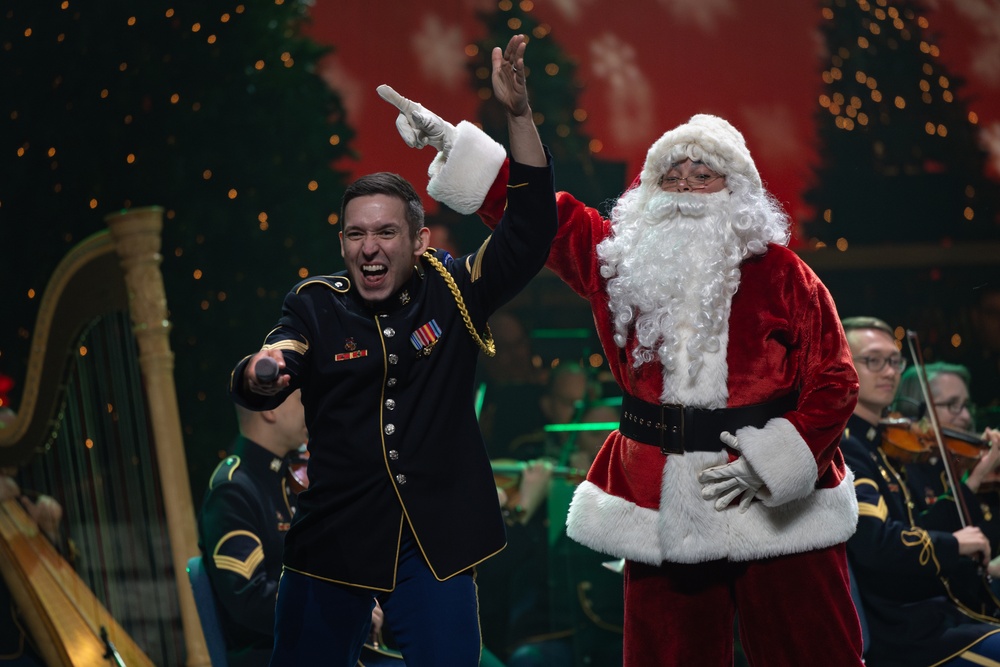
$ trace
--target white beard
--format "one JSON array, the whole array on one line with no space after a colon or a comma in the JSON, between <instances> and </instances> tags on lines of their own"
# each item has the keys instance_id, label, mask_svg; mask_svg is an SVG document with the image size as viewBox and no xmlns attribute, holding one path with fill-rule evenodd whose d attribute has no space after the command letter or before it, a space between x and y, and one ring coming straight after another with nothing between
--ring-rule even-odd
<instances>
[{"instance_id":1,"label":"white beard","mask_svg":"<svg viewBox=\"0 0 1000 667\"><path fill-rule=\"evenodd\" d=\"M625 349L631 328L635 341L632 351L635 368L658 359L663 372L662 402L679 402L707 407L724 407L728 398L726 353L731 300L739 285L740 265L747 251L731 224L730 195L726 190L710 194L666 192L639 187L623 195L612 213L612 235L597 246L602 274L606 279L617 345Z\"/></svg>"}]
</instances>

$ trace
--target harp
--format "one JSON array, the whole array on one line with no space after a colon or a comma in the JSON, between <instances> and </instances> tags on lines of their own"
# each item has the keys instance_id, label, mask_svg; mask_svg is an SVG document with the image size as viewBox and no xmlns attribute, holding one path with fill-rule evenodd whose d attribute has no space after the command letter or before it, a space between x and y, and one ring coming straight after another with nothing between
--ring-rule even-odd
<instances>
[{"instance_id":1,"label":"harp","mask_svg":"<svg viewBox=\"0 0 1000 667\"><path fill-rule=\"evenodd\" d=\"M18 467L20 485L55 497L64 507L65 548L62 554L39 531L16 498L0 502L0 570L32 639L47 665L97 666L106 665L209 666L206 645L185 570L188 557L198 554L195 518L177 404L160 256L162 209L151 207L108 215L108 229L88 237L62 258L42 296L18 415L0 432L0 465Z\"/></svg>"}]
</instances>

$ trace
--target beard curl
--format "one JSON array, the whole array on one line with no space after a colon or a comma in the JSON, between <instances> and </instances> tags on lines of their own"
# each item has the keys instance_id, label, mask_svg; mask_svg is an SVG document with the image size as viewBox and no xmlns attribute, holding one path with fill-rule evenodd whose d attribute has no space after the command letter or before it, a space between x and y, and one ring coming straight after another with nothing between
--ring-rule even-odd
<instances>
[{"instance_id":1,"label":"beard curl","mask_svg":"<svg viewBox=\"0 0 1000 667\"><path fill-rule=\"evenodd\" d=\"M779 202L768 192L755 186L750 180L738 173L727 176L727 187L731 193L729 214L732 226L742 245L741 252L744 258L765 253L767 244L771 243L783 246L787 245L790 239L790 221Z\"/></svg>"},{"instance_id":2,"label":"beard curl","mask_svg":"<svg viewBox=\"0 0 1000 667\"><path fill-rule=\"evenodd\" d=\"M606 278L616 345L626 347L630 327L634 333L633 360L636 367L659 359L666 374L676 374L686 355L688 378L694 378L702 367L705 355L720 352L720 335L727 325L731 300L739 284L741 263L747 256L764 252L771 233L769 226L766 238L748 231L760 229L759 216L742 214L743 234L736 229L734 211L756 210L751 206L737 201L726 191L710 194L666 192L641 186L621 196L611 215L612 235L597 246L602 276Z\"/></svg>"}]
</instances>

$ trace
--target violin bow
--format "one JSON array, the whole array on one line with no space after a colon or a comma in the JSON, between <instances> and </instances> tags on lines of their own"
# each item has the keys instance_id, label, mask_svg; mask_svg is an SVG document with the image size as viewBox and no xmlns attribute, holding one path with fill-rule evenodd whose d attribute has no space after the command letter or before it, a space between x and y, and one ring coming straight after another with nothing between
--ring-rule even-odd
<instances>
[{"instance_id":1,"label":"violin bow","mask_svg":"<svg viewBox=\"0 0 1000 667\"><path fill-rule=\"evenodd\" d=\"M927 412L946 474L947 480L959 509L959 517L963 529L971 524L971 516L961 489L956 482L956 474L953 468L953 461L944 443L941 429L937 416L935 404L929 388L929 383L926 374L918 337L915 331L907 330L906 335L908 346L915 365L915 369L923 398L927 407Z\"/></svg>"}]
</instances>

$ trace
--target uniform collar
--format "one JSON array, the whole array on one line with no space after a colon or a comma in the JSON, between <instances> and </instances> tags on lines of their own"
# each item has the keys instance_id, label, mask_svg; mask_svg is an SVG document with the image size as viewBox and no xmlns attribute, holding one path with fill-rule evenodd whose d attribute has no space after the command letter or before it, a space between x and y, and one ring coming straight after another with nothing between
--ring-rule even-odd
<instances>
[{"instance_id":1,"label":"uniform collar","mask_svg":"<svg viewBox=\"0 0 1000 667\"><path fill-rule=\"evenodd\" d=\"M239 456L244 464L255 470L265 471L280 476L284 476L288 468L288 462L287 457L280 457L270 452L258 444L244 437L240 437L234 449L234 453Z\"/></svg>"},{"instance_id":2,"label":"uniform collar","mask_svg":"<svg viewBox=\"0 0 1000 667\"><path fill-rule=\"evenodd\" d=\"M848 422L847 428L850 435L863 442L871 449L878 447L881 443L882 437L882 427L879 425L874 425L862 418L852 414Z\"/></svg>"},{"instance_id":3,"label":"uniform collar","mask_svg":"<svg viewBox=\"0 0 1000 667\"><path fill-rule=\"evenodd\" d=\"M357 301L367 309L377 314L391 314L399 311L408 306L417 295L425 273L423 265L418 262L408 280L394 293L386 299L378 304L370 305L361 298L357 289L352 286L351 292Z\"/></svg>"}]
</instances>

